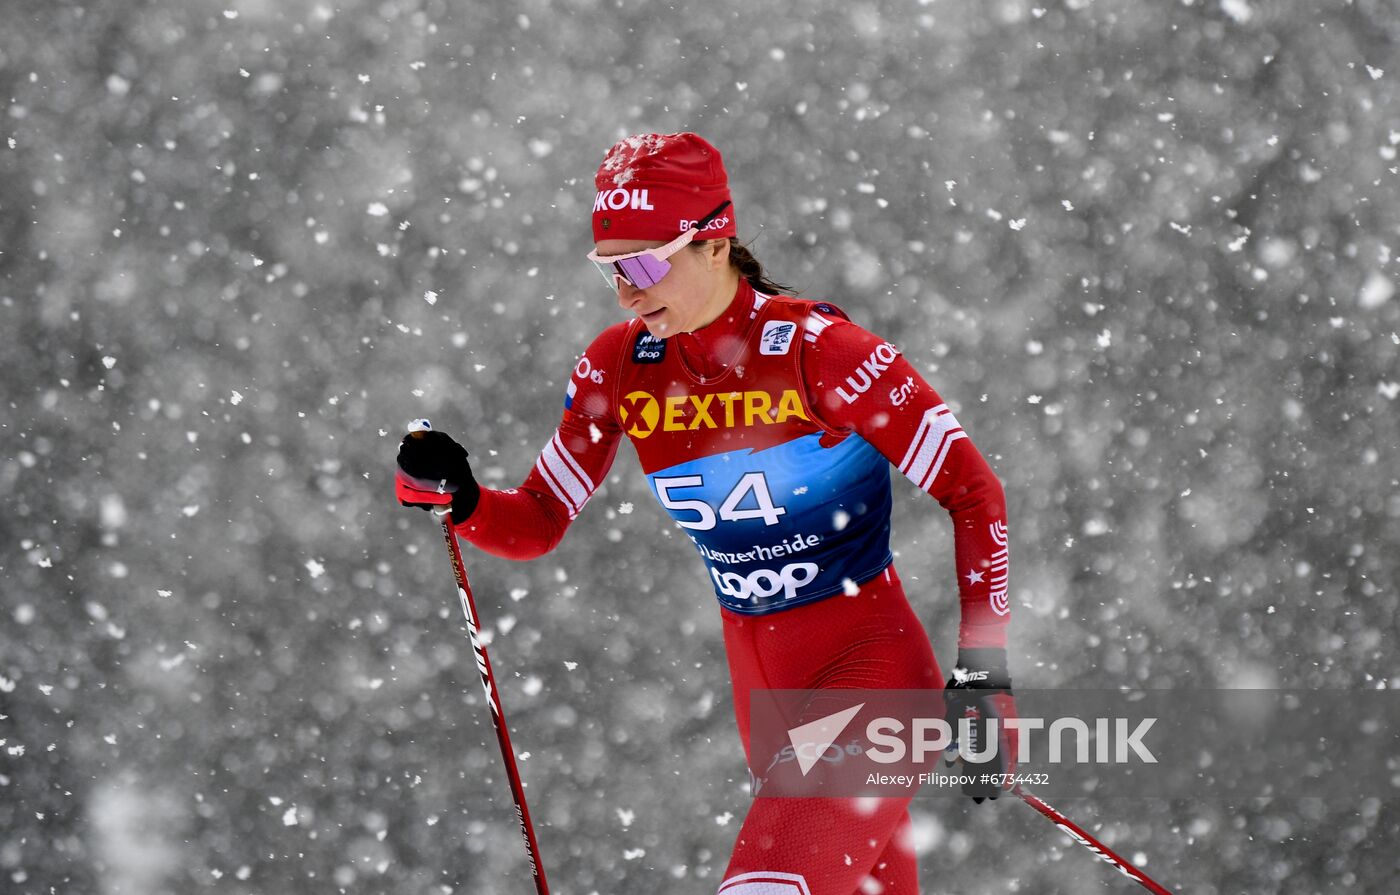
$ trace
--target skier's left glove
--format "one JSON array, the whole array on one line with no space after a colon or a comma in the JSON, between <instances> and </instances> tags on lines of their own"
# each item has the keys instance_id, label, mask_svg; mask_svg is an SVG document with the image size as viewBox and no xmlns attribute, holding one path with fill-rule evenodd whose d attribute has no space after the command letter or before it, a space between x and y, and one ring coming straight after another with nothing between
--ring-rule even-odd
<instances>
[{"instance_id":1,"label":"skier's left glove","mask_svg":"<svg viewBox=\"0 0 1400 895\"><path fill-rule=\"evenodd\" d=\"M480 493L469 463L467 450L445 433L433 430L411 432L402 440L398 453L395 485L397 498L402 505L427 509L437 506L450 506L454 524L466 520L476 508Z\"/></svg>"},{"instance_id":2,"label":"skier's left glove","mask_svg":"<svg viewBox=\"0 0 1400 895\"><path fill-rule=\"evenodd\" d=\"M995 799L1011 785L1006 781L1015 773L1018 742L1017 731L1008 729L1004 721L1017 716L1004 647L959 649L958 662L944 692L946 720L953 732L953 742L944 754L949 765L961 759L963 765L962 774L971 778L961 789L978 804L987 799ZM984 757L982 753L990 747L989 732L995 719L996 747L994 755ZM961 742L961 721L964 717L970 721L971 742Z\"/></svg>"}]
</instances>

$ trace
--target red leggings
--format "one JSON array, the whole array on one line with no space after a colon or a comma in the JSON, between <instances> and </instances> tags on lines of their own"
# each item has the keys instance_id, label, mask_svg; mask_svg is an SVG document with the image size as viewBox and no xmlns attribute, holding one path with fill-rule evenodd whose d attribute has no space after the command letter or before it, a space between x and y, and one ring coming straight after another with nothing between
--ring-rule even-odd
<instances>
[{"instance_id":1,"label":"red leggings","mask_svg":"<svg viewBox=\"0 0 1400 895\"><path fill-rule=\"evenodd\" d=\"M862 585L856 596L837 595L808 605L765 616L743 616L721 609L739 731L747 757L749 750L749 690L754 689L897 689L942 688L943 680L926 631L909 606L893 565ZM741 828L719 893L726 895L913 895L918 892L917 864L909 837L908 797L881 799L770 798L754 800Z\"/></svg>"}]
</instances>

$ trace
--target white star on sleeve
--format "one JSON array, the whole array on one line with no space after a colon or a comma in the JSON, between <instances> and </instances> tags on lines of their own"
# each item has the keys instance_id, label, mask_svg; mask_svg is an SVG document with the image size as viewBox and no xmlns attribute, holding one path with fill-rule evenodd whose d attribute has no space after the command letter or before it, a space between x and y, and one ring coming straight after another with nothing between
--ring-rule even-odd
<instances>
[{"instance_id":1,"label":"white star on sleeve","mask_svg":"<svg viewBox=\"0 0 1400 895\"><path fill-rule=\"evenodd\" d=\"M983 581L983 573L970 570L967 575L969 585L980 583Z\"/></svg>"}]
</instances>

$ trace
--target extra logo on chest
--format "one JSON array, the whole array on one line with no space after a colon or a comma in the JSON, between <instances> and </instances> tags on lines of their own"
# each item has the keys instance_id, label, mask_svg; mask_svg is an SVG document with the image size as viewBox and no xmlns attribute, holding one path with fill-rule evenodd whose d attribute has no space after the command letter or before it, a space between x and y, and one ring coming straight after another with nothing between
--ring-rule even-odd
<instances>
[{"instance_id":1,"label":"extra logo on chest","mask_svg":"<svg viewBox=\"0 0 1400 895\"><path fill-rule=\"evenodd\" d=\"M631 438L644 439L656 432L685 432L730 430L781 425L791 420L810 421L797 389L786 389L778 393L757 389L720 391L702 394L669 393L659 397L647 391L635 390L621 397L619 415L625 431Z\"/></svg>"}]
</instances>

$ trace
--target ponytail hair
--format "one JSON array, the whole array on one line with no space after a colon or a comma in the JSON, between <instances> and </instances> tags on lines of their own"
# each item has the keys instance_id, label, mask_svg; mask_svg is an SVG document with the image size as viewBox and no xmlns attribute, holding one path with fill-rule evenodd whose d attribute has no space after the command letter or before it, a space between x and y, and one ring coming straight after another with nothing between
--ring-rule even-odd
<instances>
[{"instance_id":1,"label":"ponytail hair","mask_svg":"<svg viewBox=\"0 0 1400 895\"><path fill-rule=\"evenodd\" d=\"M738 272L741 279L746 280L755 291L770 295L786 294L791 295L797 294L797 290L768 278L764 271L763 266L747 247L742 244L734 237L729 237L729 265Z\"/></svg>"},{"instance_id":2,"label":"ponytail hair","mask_svg":"<svg viewBox=\"0 0 1400 895\"><path fill-rule=\"evenodd\" d=\"M742 245L737 238L731 237L729 261L731 266L758 292L771 295L782 294L796 294L795 289L770 279L766 276L762 265L746 246Z\"/></svg>"}]
</instances>

